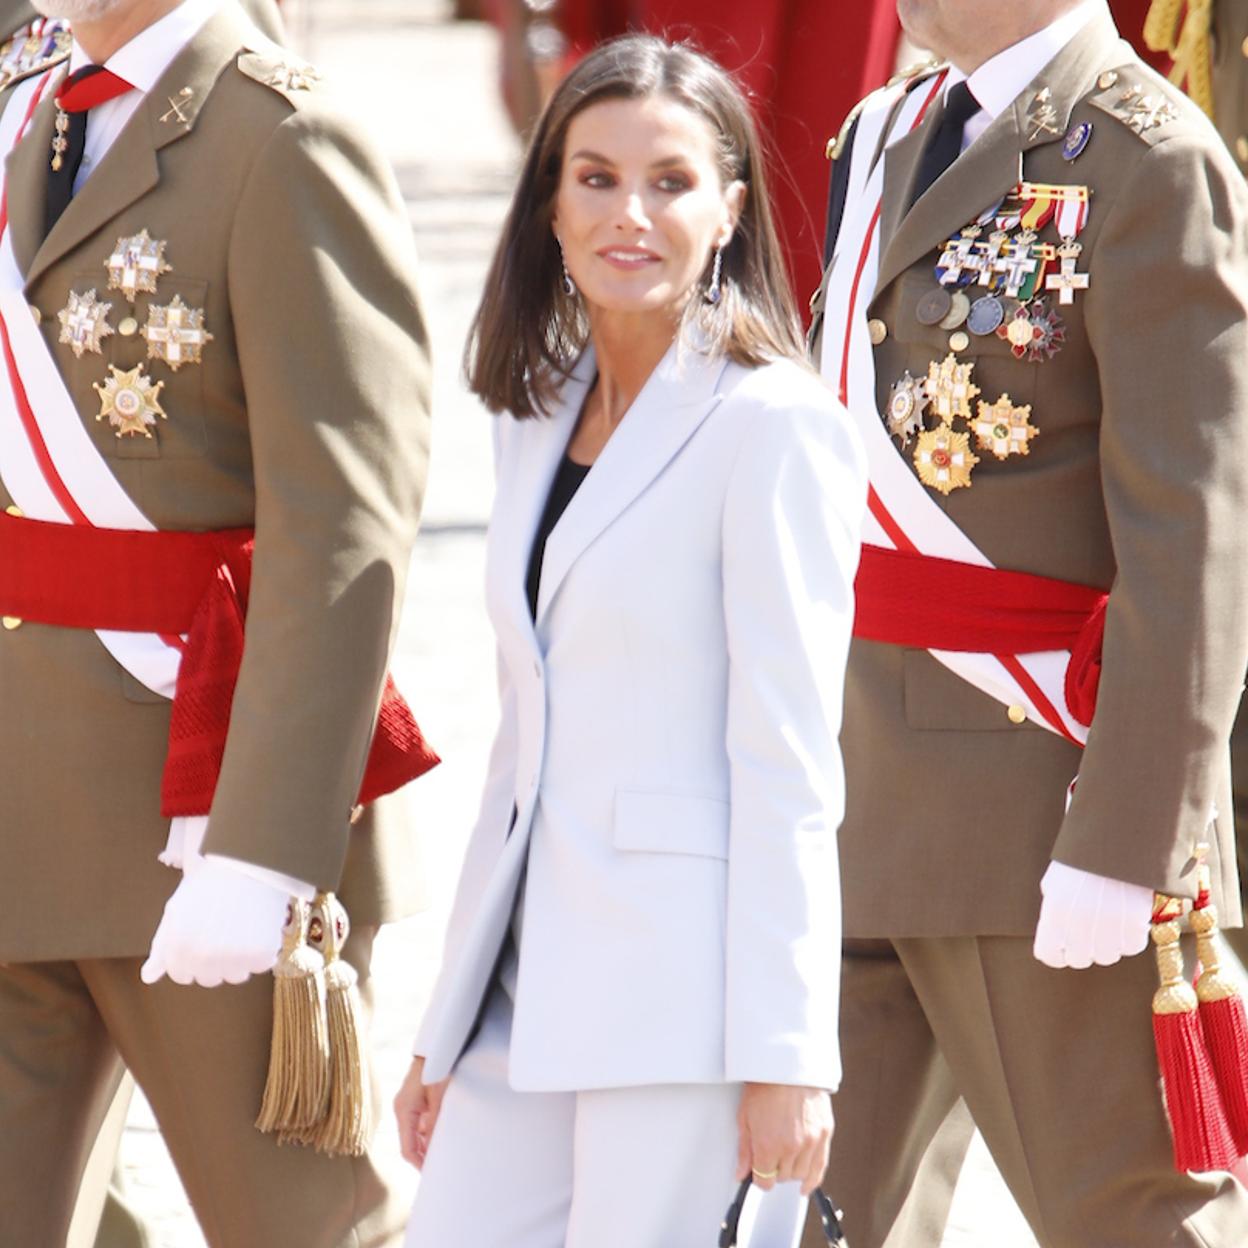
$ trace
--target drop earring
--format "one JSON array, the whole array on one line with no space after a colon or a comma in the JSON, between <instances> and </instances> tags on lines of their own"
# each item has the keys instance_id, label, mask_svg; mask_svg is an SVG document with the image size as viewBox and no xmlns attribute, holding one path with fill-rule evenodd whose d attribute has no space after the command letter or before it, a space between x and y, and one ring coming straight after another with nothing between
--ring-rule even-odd
<instances>
[{"instance_id":1,"label":"drop earring","mask_svg":"<svg viewBox=\"0 0 1248 1248\"><path fill-rule=\"evenodd\" d=\"M711 281L704 297L706 302L711 305L718 305L722 296L721 284L723 253L723 244L716 248L713 265Z\"/></svg>"},{"instance_id":2,"label":"drop earring","mask_svg":"<svg viewBox=\"0 0 1248 1248\"><path fill-rule=\"evenodd\" d=\"M568 270L561 240L557 238L557 244L559 248L561 265L561 283L564 294L570 298L575 296L577 289Z\"/></svg>"}]
</instances>

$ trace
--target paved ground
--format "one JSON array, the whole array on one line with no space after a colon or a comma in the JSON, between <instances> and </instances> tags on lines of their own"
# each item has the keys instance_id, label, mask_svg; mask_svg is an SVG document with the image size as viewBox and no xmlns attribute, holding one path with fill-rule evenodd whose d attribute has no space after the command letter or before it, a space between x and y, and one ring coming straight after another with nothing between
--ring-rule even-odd
<instances>
[{"instance_id":1,"label":"paved ground","mask_svg":"<svg viewBox=\"0 0 1248 1248\"><path fill-rule=\"evenodd\" d=\"M393 158L411 214L422 256L422 283L436 351L436 408L433 465L424 527L419 540L396 663L397 676L447 762L411 790L411 801L430 844L434 895L443 902L435 911L386 931L378 944L375 965L380 1004L374 1033L387 1098L400 1081L435 961L447 904L475 803L495 714L492 647L482 601L484 527L492 488L488 417L461 387L459 357L519 155L493 91L494 39L484 26L448 23L442 0L305 0L295 33L302 48L334 78ZM146 1103L135 1097L122 1151L135 1202L159 1230L161 1248L204 1248ZM979 1145L964 1173L944 1248L1034 1248L1034 1242ZM414 1190L414 1175L397 1161L397 1144L388 1119L381 1138L408 1190Z\"/></svg>"}]
</instances>

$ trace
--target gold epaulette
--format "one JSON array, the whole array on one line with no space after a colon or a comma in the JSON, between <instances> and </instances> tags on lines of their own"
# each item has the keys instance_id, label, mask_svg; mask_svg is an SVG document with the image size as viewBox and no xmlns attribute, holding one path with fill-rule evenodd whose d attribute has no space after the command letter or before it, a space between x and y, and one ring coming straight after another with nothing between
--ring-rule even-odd
<instances>
[{"instance_id":1,"label":"gold epaulette","mask_svg":"<svg viewBox=\"0 0 1248 1248\"><path fill-rule=\"evenodd\" d=\"M35 34L35 22L23 25L0 45L0 90L24 79L58 65L69 57L72 47L72 38L68 22L59 19L51 20L39 19L41 33Z\"/></svg>"},{"instance_id":2,"label":"gold epaulette","mask_svg":"<svg viewBox=\"0 0 1248 1248\"><path fill-rule=\"evenodd\" d=\"M854 106L846 117L838 133L828 140L825 149L825 156L830 161L835 161L842 154L849 131L861 113L869 97L865 97Z\"/></svg>"},{"instance_id":3,"label":"gold epaulette","mask_svg":"<svg viewBox=\"0 0 1248 1248\"><path fill-rule=\"evenodd\" d=\"M1212 78L1213 45L1212 4L1184 4L1182 0L1152 0L1143 29L1143 37L1149 50L1169 55L1173 63L1169 76L1171 82L1184 90L1212 118L1214 109Z\"/></svg>"},{"instance_id":4,"label":"gold epaulette","mask_svg":"<svg viewBox=\"0 0 1248 1248\"><path fill-rule=\"evenodd\" d=\"M890 87L919 78L941 67L945 63L935 56L929 55L900 70L889 79L885 86Z\"/></svg>"},{"instance_id":5,"label":"gold epaulette","mask_svg":"<svg viewBox=\"0 0 1248 1248\"><path fill-rule=\"evenodd\" d=\"M273 45L271 51L248 51L239 57L238 69L247 76L279 93L293 103L300 97L314 90L322 82L322 73L313 66L290 52Z\"/></svg>"}]
</instances>

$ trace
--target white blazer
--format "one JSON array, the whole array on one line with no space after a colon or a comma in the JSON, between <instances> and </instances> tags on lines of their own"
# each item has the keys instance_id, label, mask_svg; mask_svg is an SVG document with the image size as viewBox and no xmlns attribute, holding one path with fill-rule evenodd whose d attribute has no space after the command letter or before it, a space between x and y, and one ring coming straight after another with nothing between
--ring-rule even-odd
<instances>
[{"instance_id":1,"label":"white blazer","mask_svg":"<svg viewBox=\"0 0 1248 1248\"><path fill-rule=\"evenodd\" d=\"M553 531L546 547L535 626L523 589L528 557L550 486L596 369L591 351L580 360L552 418L500 419L497 494L487 542L487 601L499 648L501 721L452 913L445 958L417 1042L429 1083L449 1075L472 1031L506 936L520 881L528 872L510 1054L510 1083L517 1090L562 1091L650 1084L755 1081L837 1088L840 910L836 831L844 809L844 785L838 738L866 482L865 459L846 414L819 378L789 361L750 369L673 348L629 409Z\"/></svg>"}]
</instances>

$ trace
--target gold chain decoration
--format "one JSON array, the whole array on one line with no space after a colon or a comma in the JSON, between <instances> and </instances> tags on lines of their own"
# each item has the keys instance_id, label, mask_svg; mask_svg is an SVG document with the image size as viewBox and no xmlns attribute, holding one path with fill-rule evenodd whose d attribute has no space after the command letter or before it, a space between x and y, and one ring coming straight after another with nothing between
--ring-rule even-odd
<instances>
[{"instance_id":1,"label":"gold chain decoration","mask_svg":"<svg viewBox=\"0 0 1248 1248\"><path fill-rule=\"evenodd\" d=\"M1212 118L1214 113L1212 77L1212 0L1153 0L1143 28L1144 41L1150 50L1167 54L1174 60L1169 80L1181 88Z\"/></svg>"}]
</instances>

